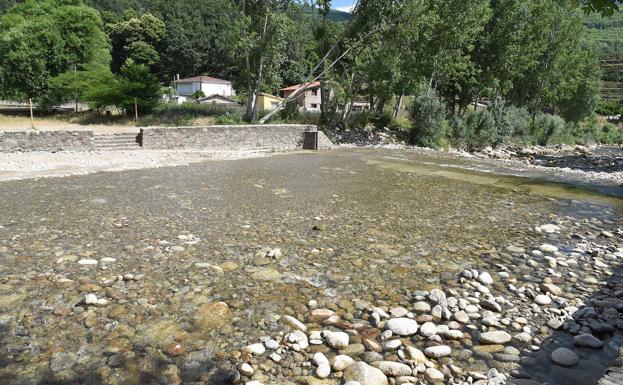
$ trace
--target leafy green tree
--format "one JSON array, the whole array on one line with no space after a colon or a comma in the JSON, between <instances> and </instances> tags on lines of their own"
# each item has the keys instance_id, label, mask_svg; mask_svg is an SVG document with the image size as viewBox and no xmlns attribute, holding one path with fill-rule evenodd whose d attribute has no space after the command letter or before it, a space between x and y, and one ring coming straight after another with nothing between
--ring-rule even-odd
<instances>
[{"instance_id":1,"label":"leafy green tree","mask_svg":"<svg viewBox=\"0 0 623 385\"><path fill-rule=\"evenodd\" d=\"M160 54L158 50L166 32L166 27L163 21L150 13L145 13L137 16L130 12L126 12L124 19L118 22L109 24L106 27L107 31L112 43L112 68L114 72L118 72L128 59L132 60L135 64L143 64L153 68L160 62Z\"/></svg>"},{"instance_id":2,"label":"leafy green tree","mask_svg":"<svg viewBox=\"0 0 623 385\"><path fill-rule=\"evenodd\" d=\"M0 18L0 97L12 99L37 98L45 95L51 78L67 71L86 64L99 64L106 65L110 59L105 35L102 31L102 23L97 11L84 5L80 0L26 0L25 2L14 5Z\"/></svg>"},{"instance_id":3,"label":"leafy green tree","mask_svg":"<svg viewBox=\"0 0 623 385\"><path fill-rule=\"evenodd\" d=\"M162 99L162 89L158 81L157 77L152 74L147 66L143 64L137 64L129 61L122 67L119 82L119 93L121 97L116 104L128 112L133 110L135 103L137 104L139 112L143 113L150 111L160 103Z\"/></svg>"},{"instance_id":4,"label":"leafy green tree","mask_svg":"<svg viewBox=\"0 0 623 385\"><path fill-rule=\"evenodd\" d=\"M285 53L287 49L284 38L292 28L291 21L285 16L285 12L291 4L291 0L240 0L238 5L242 19L242 29L240 43L238 51L241 66L245 69L239 78L240 82L246 86L247 101L245 118L249 121L255 120L257 109L257 97L267 79L274 77L274 69L278 68L285 59Z\"/></svg>"},{"instance_id":5,"label":"leafy green tree","mask_svg":"<svg viewBox=\"0 0 623 385\"><path fill-rule=\"evenodd\" d=\"M107 67L95 66L89 67L76 73L68 72L60 75L52 80L53 89L55 89L67 99L73 99L77 95L78 99L85 102L93 109L99 109L114 106L125 111L129 114L133 112L136 104L140 113L149 112L162 101L163 90L157 78L151 73L146 65L133 63L130 59L121 69L120 74L115 75Z\"/></svg>"}]
</instances>

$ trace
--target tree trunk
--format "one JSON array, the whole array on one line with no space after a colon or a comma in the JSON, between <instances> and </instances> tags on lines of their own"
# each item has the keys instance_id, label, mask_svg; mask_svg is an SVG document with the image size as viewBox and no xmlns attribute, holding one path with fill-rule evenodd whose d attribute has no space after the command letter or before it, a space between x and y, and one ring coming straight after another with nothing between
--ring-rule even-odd
<instances>
[{"instance_id":1,"label":"tree trunk","mask_svg":"<svg viewBox=\"0 0 623 385\"><path fill-rule=\"evenodd\" d=\"M404 94L400 94L397 101L393 114L394 119L395 118L398 118L402 109Z\"/></svg>"},{"instance_id":2,"label":"tree trunk","mask_svg":"<svg viewBox=\"0 0 623 385\"><path fill-rule=\"evenodd\" d=\"M250 122L254 121L256 117L257 103L258 94L262 84L264 57L265 59L264 49L266 44L267 24L268 24L269 12L267 8L262 28L261 37L260 35L262 49L260 51L257 72L256 71L255 81L251 81L251 84L249 88L249 93L247 101L246 115L246 119Z\"/></svg>"}]
</instances>

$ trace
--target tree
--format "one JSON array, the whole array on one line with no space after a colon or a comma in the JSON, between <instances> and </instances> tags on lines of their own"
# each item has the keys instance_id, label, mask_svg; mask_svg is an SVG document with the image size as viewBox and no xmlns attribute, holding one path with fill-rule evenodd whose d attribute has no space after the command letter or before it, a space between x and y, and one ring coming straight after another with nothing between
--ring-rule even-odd
<instances>
[{"instance_id":1,"label":"tree","mask_svg":"<svg viewBox=\"0 0 623 385\"><path fill-rule=\"evenodd\" d=\"M266 79L273 75L271 71L279 67L284 60L287 47L283 44L288 31L291 27L291 23L284 14L290 4L291 0L240 0L238 4L243 23L239 49L239 57L242 65L245 69L241 75L241 81L246 85L247 103L245 118L249 121L255 120L257 107L257 99Z\"/></svg>"},{"instance_id":2,"label":"tree","mask_svg":"<svg viewBox=\"0 0 623 385\"><path fill-rule=\"evenodd\" d=\"M166 27L163 21L150 13L145 13L138 16L131 12L126 12L123 20L116 23L107 24L106 28L112 43L112 70L118 73L127 60L131 60L137 64L143 64L153 68L160 63L160 54L158 50L166 32Z\"/></svg>"},{"instance_id":3,"label":"tree","mask_svg":"<svg viewBox=\"0 0 623 385\"><path fill-rule=\"evenodd\" d=\"M51 78L79 66L91 64L107 64L110 60L105 34L102 31L102 23L98 13L78 0L27 0L23 3L14 5L0 19L0 96L9 99L37 98L44 96L49 89L48 85Z\"/></svg>"},{"instance_id":4,"label":"tree","mask_svg":"<svg viewBox=\"0 0 623 385\"><path fill-rule=\"evenodd\" d=\"M99 109L111 106L124 110L128 113L133 112L136 104L139 112L144 113L150 111L162 101L162 89L158 80L149 70L146 65L133 63L130 59L121 69L118 75L113 74L108 67L96 66L90 66L76 73L68 72L60 75L51 81L52 88L62 101L73 100L74 96L85 102L93 109Z\"/></svg>"}]
</instances>

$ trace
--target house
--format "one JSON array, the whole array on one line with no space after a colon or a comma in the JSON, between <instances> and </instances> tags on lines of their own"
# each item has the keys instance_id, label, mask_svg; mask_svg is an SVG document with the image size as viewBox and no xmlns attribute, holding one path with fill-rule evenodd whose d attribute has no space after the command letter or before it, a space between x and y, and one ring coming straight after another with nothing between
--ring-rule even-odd
<instances>
[{"instance_id":1,"label":"house","mask_svg":"<svg viewBox=\"0 0 623 385\"><path fill-rule=\"evenodd\" d=\"M283 101L283 98L260 92L257 99L257 107L259 111L271 111L277 108L279 104Z\"/></svg>"},{"instance_id":2,"label":"house","mask_svg":"<svg viewBox=\"0 0 623 385\"><path fill-rule=\"evenodd\" d=\"M301 88L305 88L296 99L296 103L305 111L320 111L321 101L321 92L320 81L315 82L299 84L280 89L281 97L286 98L293 93Z\"/></svg>"},{"instance_id":3,"label":"house","mask_svg":"<svg viewBox=\"0 0 623 385\"><path fill-rule=\"evenodd\" d=\"M347 104L351 112L361 112L365 111L370 110L370 103L365 101L354 101Z\"/></svg>"},{"instance_id":4,"label":"house","mask_svg":"<svg viewBox=\"0 0 623 385\"><path fill-rule=\"evenodd\" d=\"M179 74L173 82L174 94L175 94L174 99L180 104L194 99L193 95L198 91L202 91L204 95L219 95L227 97L235 94L231 82L226 80L216 78L208 76L199 76L181 79L179 79Z\"/></svg>"},{"instance_id":5,"label":"house","mask_svg":"<svg viewBox=\"0 0 623 385\"><path fill-rule=\"evenodd\" d=\"M196 102L200 104L210 104L228 106L238 106L242 104L238 101L229 97L217 94L213 94L208 96L197 99Z\"/></svg>"}]
</instances>

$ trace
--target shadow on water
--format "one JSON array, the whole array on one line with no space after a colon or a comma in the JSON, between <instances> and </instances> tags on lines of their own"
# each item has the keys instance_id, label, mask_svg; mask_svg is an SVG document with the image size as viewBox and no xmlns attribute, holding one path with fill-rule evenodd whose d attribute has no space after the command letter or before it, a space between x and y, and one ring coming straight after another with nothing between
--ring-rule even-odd
<instances>
[{"instance_id":1,"label":"shadow on water","mask_svg":"<svg viewBox=\"0 0 623 385\"><path fill-rule=\"evenodd\" d=\"M623 310L623 282L622 271L619 267L612 276L602 277L602 281L608 282L592 293L586 301L584 306L578 310L538 346L539 350L535 351L525 349L520 361L521 366L515 379L511 380L508 384L521 385L536 385L540 384L557 385L602 385L623 384L623 372L621 368L623 364L623 322L620 317ZM559 348L566 348L577 354L579 360L576 364L569 366L556 365L552 360L552 352ZM604 344L599 348L574 346L574 337L585 334L590 334L598 338Z\"/></svg>"}]
</instances>

